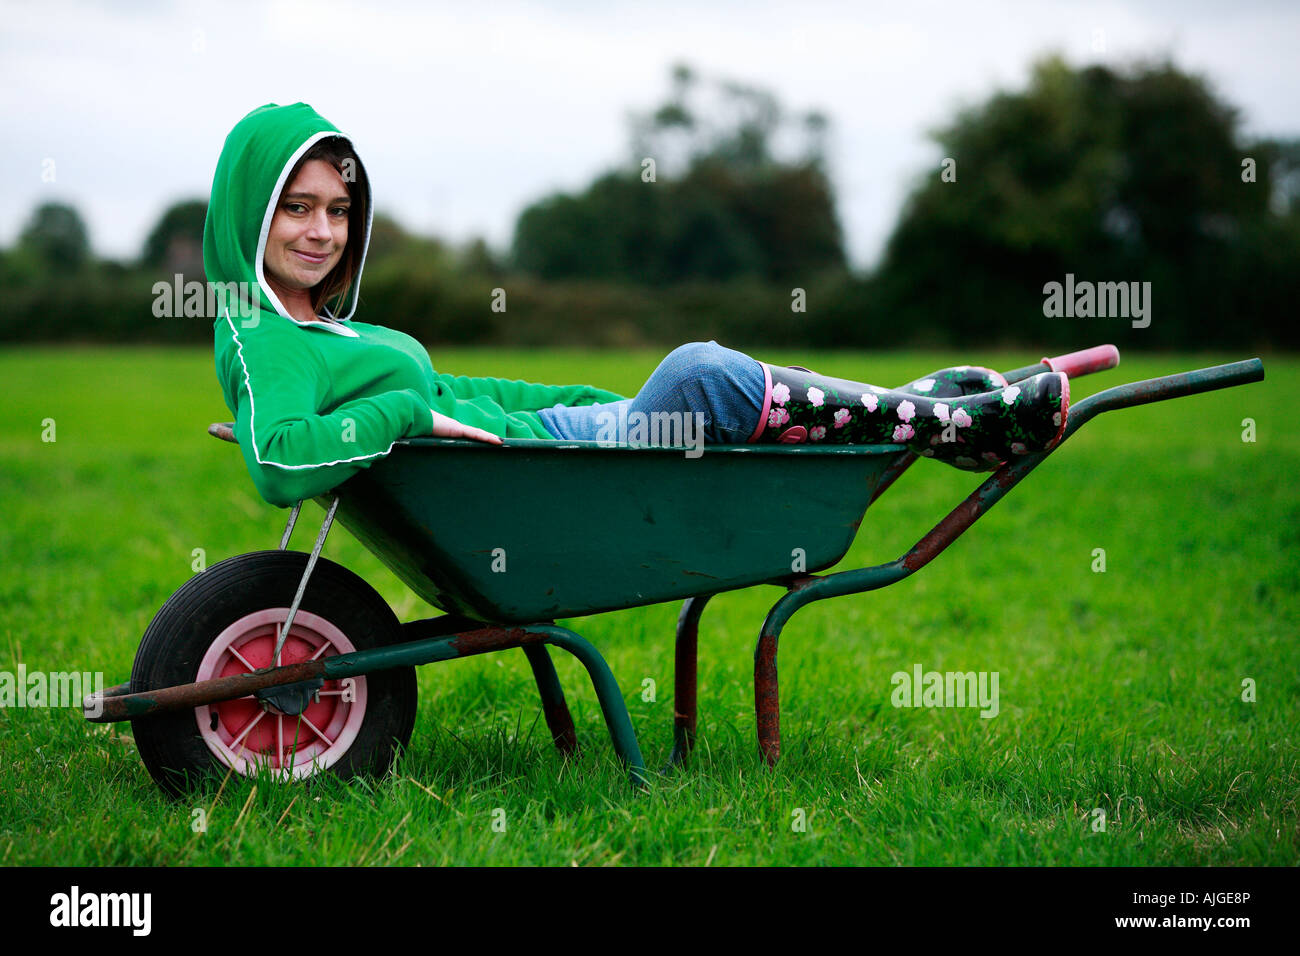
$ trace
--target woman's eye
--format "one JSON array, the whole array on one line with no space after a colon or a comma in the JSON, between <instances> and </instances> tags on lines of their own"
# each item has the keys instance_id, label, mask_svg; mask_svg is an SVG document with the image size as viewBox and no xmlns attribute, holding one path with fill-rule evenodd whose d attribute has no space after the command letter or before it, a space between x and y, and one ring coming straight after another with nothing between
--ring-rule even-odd
<instances>
[{"instance_id":1,"label":"woman's eye","mask_svg":"<svg viewBox=\"0 0 1300 956\"><path fill-rule=\"evenodd\" d=\"M292 202L285 205L285 210L292 214L299 214L305 211L305 206L301 203Z\"/></svg>"},{"instance_id":2,"label":"woman's eye","mask_svg":"<svg viewBox=\"0 0 1300 956\"><path fill-rule=\"evenodd\" d=\"M337 216L347 216L349 212L349 207L335 207L331 210L331 214Z\"/></svg>"}]
</instances>

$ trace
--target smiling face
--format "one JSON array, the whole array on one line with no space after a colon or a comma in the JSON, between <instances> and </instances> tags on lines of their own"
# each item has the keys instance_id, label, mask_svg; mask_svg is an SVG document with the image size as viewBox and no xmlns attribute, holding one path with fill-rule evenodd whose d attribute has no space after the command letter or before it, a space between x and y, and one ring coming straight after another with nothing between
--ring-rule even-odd
<instances>
[{"instance_id":1,"label":"smiling face","mask_svg":"<svg viewBox=\"0 0 1300 956\"><path fill-rule=\"evenodd\" d=\"M301 320L305 310L308 320L314 315L309 290L321 283L342 258L347 244L351 200L342 176L333 166L323 160L313 159L304 163L282 192L270 226L265 249L264 270L267 281L290 313Z\"/></svg>"}]
</instances>

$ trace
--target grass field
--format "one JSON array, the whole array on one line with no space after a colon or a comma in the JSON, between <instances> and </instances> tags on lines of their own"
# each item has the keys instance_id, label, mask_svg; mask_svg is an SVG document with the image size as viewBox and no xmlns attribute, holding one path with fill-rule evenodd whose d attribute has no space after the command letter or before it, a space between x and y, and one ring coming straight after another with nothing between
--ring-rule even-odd
<instances>
[{"instance_id":1,"label":"grass field","mask_svg":"<svg viewBox=\"0 0 1300 956\"><path fill-rule=\"evenodd\" d=\"M796 614L782 636L783 760L774 772L762 767L752 724L752 647L764 614L781 591L765 586L714 598L701 625L700 745L690 770L657 779L651 793L634 795L614 759L594 697L578 665L555 655L584 749L567 763L551 747L524 656L518 650L419 669L420 713L410 749L383 781L285 786L240 778L184 803L164 799L138 759L129 724L90 726L73 709L0 709L0 864L558 864L1293 865L1300 861L1300 706L1300 439L1289 407L1300 390L1300 360L1265 356L1265 383L1106 415L1090 424L930 566L891 589L818 603ZM258 499L236 450L204 435L206 423L227 418L207 352L127 349L0 351L4 412L0 419L0 669L103 671L107 685L127 679L138 640L156 610L189 576L196 547L208 562L276 545L285 514ZM672 741L672 633L678 606L663 605L566 622L603 650L621 684L649 765L662 766ZM895 559L975 485L974 477L923 461L872 507L842 568ZM435 351L438 370L556 382L588 381L630 394L656 365L659 353ZM891 707L892 673L925 670L999 672L1000 713L984 720L975 709ZM1019 367L1038 354L805 354L759 356L888 385L959 360ZM374 584L404 621L433 613L340 528L324 553ZM1074 400L1106 386L1250 356L1149 356L1074 384ZM643 679L657 681L657 700L642 700ZM1257 441L1242 441L1244 418L1254 419ZM43 420L54 419L56 441L42 441ZM191 829L198 808L207 812L206 832ZM1105 573L1094 572L1096 548L1105 549Z\"/></svg>"}]
</instances>

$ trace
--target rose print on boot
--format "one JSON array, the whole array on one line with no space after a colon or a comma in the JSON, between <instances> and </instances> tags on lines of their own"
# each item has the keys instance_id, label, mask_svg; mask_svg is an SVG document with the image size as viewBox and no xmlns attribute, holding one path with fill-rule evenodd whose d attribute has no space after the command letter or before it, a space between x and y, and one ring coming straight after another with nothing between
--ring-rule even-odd
<instances>
[{"instance_id":1,"label":"rose print on boot","mask_svg":"<svg viewBox=\"0 0 1300 956\"><path fill-rule=\"evenodd\" d=\"M1026 454L1049 449L1062 435L1068 410L1068 381L1063 373L1044 372L1013 386L1008 385L978 394L955 396L941 395L943 402L920 393L895 392L863 383L827 377L799 368L767 366L769 411L764 427L752 441L795 443L830 440L851 444L880 444L903 443L918 453L966 470L992 470L1015 454ZM936 372L928 386L931 392L947 391Z\"/></svg>"}]
</instances>

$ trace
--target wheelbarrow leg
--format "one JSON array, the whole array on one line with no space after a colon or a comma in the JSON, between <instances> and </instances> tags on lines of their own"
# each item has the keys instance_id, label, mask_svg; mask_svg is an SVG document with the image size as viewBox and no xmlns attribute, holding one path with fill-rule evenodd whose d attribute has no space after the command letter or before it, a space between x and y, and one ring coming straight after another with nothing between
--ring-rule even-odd
<instances>
[{"instance_id":1,"label":"wheelbarrow leg","mask_svg":"<svg viewBox=\"0 0 1300 956\"><path fill-rule=\"evenodd\" d=\"M777 661L779 637L788 620L804 601L804 592L813 579L809 578L791 585L791 590L773 605L764 622L755 648L754 669L756 724L760 750L767 765L774 768L780 756L780 709Z\"/></svg>"},{"instance_id":2,"label":"wheelbarrow leg","mask_svg":"<svg viewBox=\"0 0 1300 956\"><path fill-rule=\"evenodd\" d=\"M545 643L561 648L577 658L587 671L595 691L615 750L634 787L648 787L649 779L642 756L621 691L607 664L594 646L572 631L552 624L547 625L533 625L526 628L527 634L540 636Z\"/></svg>"},{"instance_id":3,"label":"wheelbarrow leg","mask_svg":"<svg viewBox=\"0 0 1300 956\"><path fill-rule=\"evenodd\" d=\"M697 725L697 662L698 624L705 606L713 595L702 595L685 600L679 615L676 633L674 701L674 743L668 766L685 766L694 747Z\"/></svg>"},{"instance_id":4,"label":"wheelbarrow leg","mask_svg":"<svg viewBox=\"0 0 1300 956\"><path fill-rule=\"evenodd\" d=\"M756 646L754 664L756 722L760 750L767 765L774 768L780 756L780 711L777 663L778 633L768 633L766 626Z\"/></svg>"},{"instance_id":5,"label":"wheelbarrow leg","mask_svg":"<svg viewBox=\"0 0 1300 956\"><path fill-rule=\"evenodd\" d=\"M563 755L570 755L577 751L576 732L566 700L552 661L544 645L538 644L527 644L522 647L530 665L542 700L544 714L555 745Z\"/></svg>"}]
</instances>

